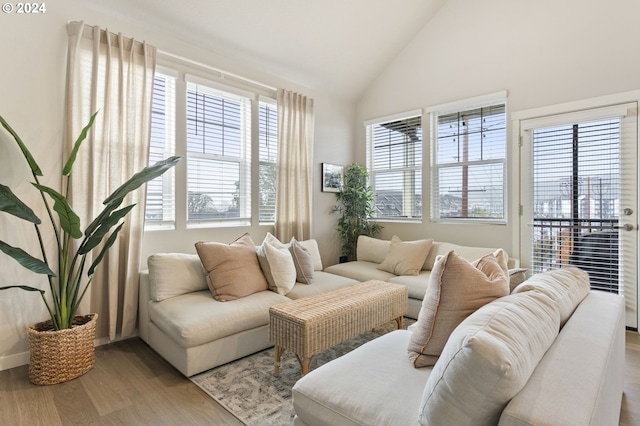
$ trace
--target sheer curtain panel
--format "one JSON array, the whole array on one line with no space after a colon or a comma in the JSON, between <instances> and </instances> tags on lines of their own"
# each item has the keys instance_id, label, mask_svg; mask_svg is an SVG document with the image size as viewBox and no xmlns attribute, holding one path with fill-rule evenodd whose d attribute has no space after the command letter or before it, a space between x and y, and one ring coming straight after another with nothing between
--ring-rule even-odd
<instances>
[{"instance_id":1,"label":"sheer curtain panel","mask_svg":"<svg viewBox=\"0 0 640 426\"><path fill-rule=\"evenodd\" d=\"M72 22L67 25L68 35L68 46L64 159L68 157L77 136L95 111L99 112L89 135L79 152L74 167L70 190L71 205L79 216L83 230L101 210L103 201L132 175L145 167L148 161L151 100L155 65L156 49L146 44L82 22ZM88 294L79 310L99 313L98 336L113 340L118 336L127 337L135 332L137 312L138 278L144 217L144 189L130 193L124 205L137 204L126 220L117 242L113 245L96 271Z\"/></svg>"},{"instance_id":2,"label":"sheer curtain panel","mask_svg":"<svg viewBox=\"0 0 640 426\"><path fill-rule=\"evenodd\" d=\"M314 131L314 114L313 99L293 92L279 89L277 96L278 126L278 163L275 230L276 236L280 241L287 242L293 237L299 240L309 239L311 234L312 188L312 176L313 168L312 164Z\"/></svg>"}]
</instances>

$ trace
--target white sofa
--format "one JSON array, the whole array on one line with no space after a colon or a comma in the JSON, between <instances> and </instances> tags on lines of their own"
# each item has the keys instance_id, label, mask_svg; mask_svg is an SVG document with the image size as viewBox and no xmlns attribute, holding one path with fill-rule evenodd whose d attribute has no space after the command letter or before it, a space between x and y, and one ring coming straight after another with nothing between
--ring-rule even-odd
<instances>
[{"instance_id":1,"label":"white sofa","mask_svg":"<svg viewBox=\"0 0 640 426\"><path fill-rule=\"evenodd\" d=\"M584 289L579 297L572 296L572 283L563 278L561 271L535 275L526 281L510 295L497 299L474 312L453 331L437 363L433 367L414 368L406 351L413 332L405 330L394 331L370 342L345 355L314 370L297 382L293 389L293 400L296 426L343 425L399 425L430 424L439 426L496 424L513 426L536 425L577 425L612 426L618 424L624 380L625 327L624 322L624 297L614 294L588 290L588 277L585 272L575 281ZM469 361L455 365L456 356L468 357L479 331L490 329L490 319L498 307L510 307L516 301L525 304L543 298L558 311L556 322L536 321L523 321L519 315L508 315L506 323L518 331L504 333L504 324L498 316L503 332L490 335L499 341L504 335L519 335L522 347L509 362L499 362L491 368L469 367ZM503 386L493 386L495 376L511 376L508 371L525 376L523 387L497 403L491 398L494 391L500 392ZM504 342L500 341L488 358L498 358L504 351ZM547 327L548 344L534 350L541 340L539 331ZM553 288L552 293L542 294L545 288ZM490 405L493 412L487 414L485 408Z\"/></svg>"},{"instance_id":2,"label":"white sofa","mask_svg":"<svg viewBox=\"0 0 640 426\"><path fill-rule=\"evenodd\" d=\"M409 295L407 317L417 319L423 299L436 258L452 250L468 261L473 261L489 253L495 252L496 248L463 246L450 243L433 241L418 275L398 275L379 269L391 249L391 241L378 239L365 236L360 236L357 243L356 260L330 266L324 269L325 272L350 278L360 281L375 280L380 280L407 286ZM512 287L524 280L525 276L523 270L519 268L519 260L515 258L509 258L508 265L511 273Z\"/></svg>"},{"instance_id":3,"label":"white sofa","mask_svg":"<svg viewBox=\"0 0 640 426\"><path fill-rule=\"evenodd\" d=\"M424 268L418 276L399 276L376 269L386 256L391 246L390 241L361 237L358 244L358 261L340 264L323 269L322 261L315 240L307 240L306 246L314 257L314 279L311 285L297 283L289 293L282 295L269 290L258 292L236 300L221 302L214 299L208 287L205 274L199 256L191 254L169 253L154 254L148 258L148 270L140 272L138 331L140 336L146 343L187 377L270 347L268 328L269 320L268 308L272 305L328 291L372 279L377 279L406 285L409 289L409 316L416 318L429 279L430 269L437 255L453 249L469 260L474 260L496 249L467 247L444 243L434 243L424 264ZM516 260L510 259L512 267L518 264Z\"/></svg>"}]
</instances>

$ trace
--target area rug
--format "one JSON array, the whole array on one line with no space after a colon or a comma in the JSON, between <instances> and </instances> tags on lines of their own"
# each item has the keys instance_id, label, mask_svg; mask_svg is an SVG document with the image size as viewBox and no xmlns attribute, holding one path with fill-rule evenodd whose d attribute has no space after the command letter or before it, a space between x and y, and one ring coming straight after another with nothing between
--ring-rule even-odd
<instances>
[{"instance_id":1,"label":"area rug","mask_svg":"<svg viewBox=\"0 0 640 426\"><path fill-rule=\"evenodd\" d=\"M193 376L190 379L241 421L249 426L260 425L278 426L292 424L294 415L291 397L291 390L296 381L302 377L300 366L294 354L287 350L282 356L279 378L274 376L274 349L270 348L260 352ZM359 346L396 328L396 322L392 321L371 331L346 341L314 356L311 366L312 370L351 351ZM415 321L405 318L404 324L405 328Z\"/></svg>"}]
</instances>

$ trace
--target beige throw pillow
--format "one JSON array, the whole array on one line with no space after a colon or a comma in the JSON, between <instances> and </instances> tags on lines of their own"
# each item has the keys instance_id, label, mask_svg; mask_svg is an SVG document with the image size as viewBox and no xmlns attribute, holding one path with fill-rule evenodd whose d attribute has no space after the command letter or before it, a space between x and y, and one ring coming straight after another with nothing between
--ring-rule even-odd
<instances>
[{"instance_id":1,"label":"beige throw pillow","mask_svg":"<svg viewBox=\"0 0 640 426\"><path fill-rule=\"evenodd\" d=\"M555 302L541 292L528 292L521 294L507 296L486 305L464 320L451 335L426 382L419 411L419 423L423 425L455 426L462 425L496 425L505 406L526 384L535 368L558 334L559 320L559 309Z\"/></svg>"},{"instance_id":2,"label":"beige throw pillow","mask_svg":"<svg viewBox=\"0 0 640 426\"><path fill-rule=\"evenodd\" d=\"M254 243L249 234L245 234L230 244L211 242L197 242L195 246L206 273L208 286L215 299L223 302L237 299L261 291L268 290L268 285L259 265Z\"/></svg>"},{"instance_id":3,"label":"beige throw pillow","mask_svg":"<svg viewBox=\"0 0 640 426\"><path fill-rule=\"evenodd\" d=\"M286 295L295 286L296 280L296 269L289 249L274 236L268 232L262 244L257 250L257 254L260 266L269 285L269 289L279 294Z\"/></svg>"},{"instance_id":4,"label":"beige throw pillow","mask_svg":"<svg viewBox=\"0 0 640 426\"><path fill-rule=\"evenodd\" d=\"M498 251L498 257L494 254L486 255L472 264L451 250L435 263L414 330L408 347L409 357L415 367L431 366L435 364L453 330L468 316L484 305L498 298L509 294L509 284L507 274L506 257Z\"/></svg>"},{"instance_id":5,"label":"beige throw pillow","mask_svg":"<svg viewBox=\"0 0 640 426\"><path fill-rule=\"evenodd\" d=\"M313 260L314 266L314 271L323 271L323 266L322 261L317 242L315 239L308 239L310 240L298 241L298 244L307 250L311 255Z\"/></svg>"},{"instance_id":6,"label":"beige throw pillow","mask_svg":"<svg viewBox=\"0 0 640 426\"><path fill-rule=\"evenodd\" d=\"M388 253L377 269L392 273L396 275L409 275L414 276L418 275L432 246L433 240L429 239L424 240L408 241L403 242L400 238L394 235L391 240L391 245Z\"/></svg>"},{"instance_id":7,"label":"beige throw pillow","mask_svg":"<svg viewBox=\"0 0 640 426\"><path fill-rule=\"evenodd\" d=\"M305 284L311 284L314 276L314 259L310 252L305 248L294 238L292 238L288 246L295 267L296 275L296 281Z\"/></svg>"}]
</instances>

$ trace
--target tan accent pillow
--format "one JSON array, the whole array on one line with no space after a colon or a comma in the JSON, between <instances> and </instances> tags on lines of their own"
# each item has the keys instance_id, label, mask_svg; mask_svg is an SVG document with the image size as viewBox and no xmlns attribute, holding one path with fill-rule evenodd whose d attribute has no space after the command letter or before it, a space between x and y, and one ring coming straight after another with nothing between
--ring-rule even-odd
<instances>
[{"instance_id":1,"label":"tan accent pillow","mask_svg":"<svg viewBox=\"0 0 640 426\"><path fill-rule=\"evenodd\" d=\"M559 322L559 309L555 302L541 292L528 292L502 298L486 305L464 320L453 332L426 382L419 410L419 423L433 425L496 425L505 406L527 383L532 373L558 334Z\"/></svg>"},{"instance_id":2,"label":"tan accent pillow","mask_svg":"<svg viewBox=\"0 0 640 426\"><path fill-rule=\"evenodd\" d=\"M288 248L269 232L267 234L262 244L257 250L257 254L260 266L269 285L269 289L285 296L295 286L296 278L296 269L292 258Z\"/></svg>"},{"instance_id":3,"label":"tan accent pillow","mask_svg":"<svg viewBox=\"0 0 640 426\"><path fill-rule=\"evenodd\" d=\"M296 281L305 284L311 284L314 276L314 260L310 252L305 248L294 238L292 238L288 246L295 267L296 275Z\"/></svg>"},{"instance_id":4,"label":"tan accent pillow","mask_svg":"<svg viewBox=\"0 0 640 426\"><path fill-rule=\"evenodd\" d=\"M414 330L408 346L409 357L415 367L431 366L435 364L453 330L468 316L484 305L496 299L509 294L506 260L504 256L497 257L493 254L485 255L472 264L451 250L435 263Z\"/></svg>"},{"instance_id":5,"label":"tan accent pillow","mask_svg":"<svg viewBox=\"0 0 640 426\"><path fill-rule=\"evenodd\" d=\"M249 234L245 234L233 242L228 244L213 242L197 242L195 246L207 276L207 284L215 299L219 301L228 301L247 296L256 292L267 290L268 285L258 262L255 245Z\"/></svg>"},{"instance_id":6,"label":"tan accent pillow","mask_svg":"<svg viewBox=\"0 0 640 426\"><path fill-rule=\"evenodd\" d=\"M396 275L409 275L414 276L418 275L432 246L433 240L429 239L424 240L408 241L403 242L400 238L394 235L391 240L391 245L388 253L377 269L392 273Z\"/></svg>"},{"instance_id":7,"label":"tan accent pillow","mask_svg":"<svg viewBox=\"0 0 640 426\"><path fill-rule=\"evenodd\" d=\"M532 275L529 279L517 286L512 292L514 294L535 290L542 292L557 302L560 309L561 326L563 326L573 313L576 308L588 294L590 290L590 282L588 272L575 267L566 267Z\"/></svg>"}]
</instances>

